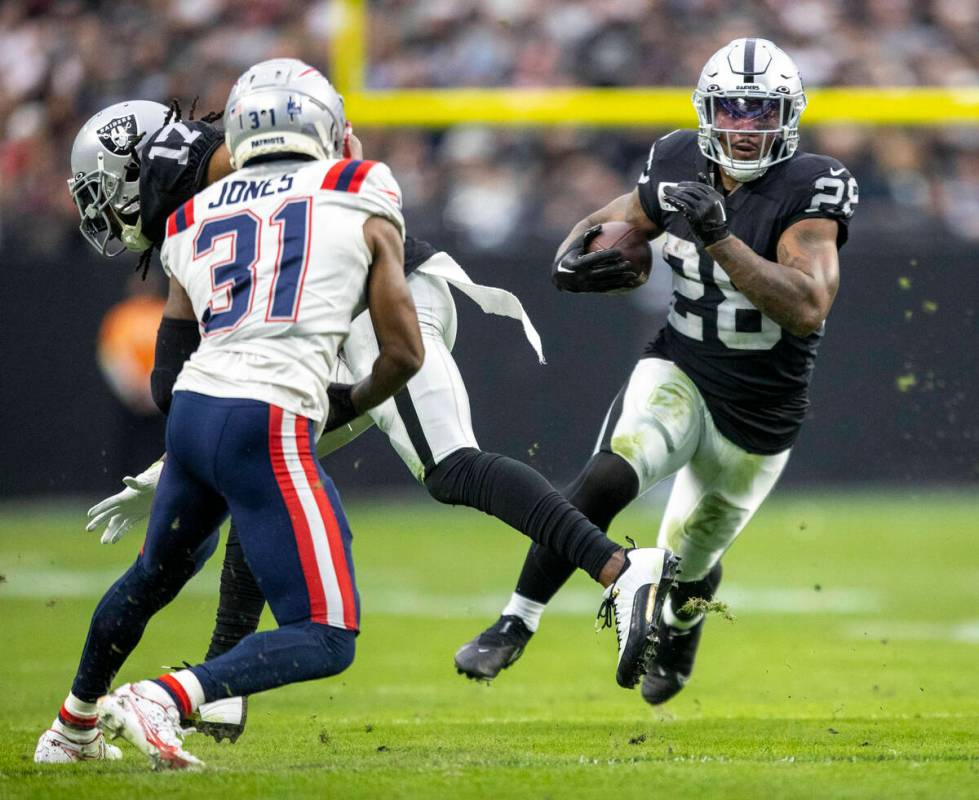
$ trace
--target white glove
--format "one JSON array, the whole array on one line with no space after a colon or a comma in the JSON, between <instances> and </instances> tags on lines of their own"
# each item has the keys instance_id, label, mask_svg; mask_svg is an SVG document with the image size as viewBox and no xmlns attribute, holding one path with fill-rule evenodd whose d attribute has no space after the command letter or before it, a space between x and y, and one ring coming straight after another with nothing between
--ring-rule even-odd
<instances>
[{"instance_id":1,"label":"white glove","mask_svg":"<svg viewBox=\"0 0 979 800\"><path fill-rule=\"evenodd\" d=\"M107 522L106 528L101 537L101 544L114 544L136 523L146 518L149 514L163 465L163 458L136 477L128 476L122 480L126 488L122 491L103 500L88 510L87 514L89 522L85 529L92 532Z\"/></svg>"}]
</instances>

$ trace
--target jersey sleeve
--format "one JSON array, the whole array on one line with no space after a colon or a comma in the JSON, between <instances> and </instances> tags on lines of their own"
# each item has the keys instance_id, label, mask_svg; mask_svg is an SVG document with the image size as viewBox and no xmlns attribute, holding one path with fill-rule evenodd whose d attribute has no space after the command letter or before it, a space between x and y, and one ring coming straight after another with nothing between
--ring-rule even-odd
<instances>
[{"instance_id":1,"label":"jersey sleeve","mask_svg":"<svg viewBox=\"0 0 979 800\"><path fill-rule=\"evenodd\" d=\"M165 237L167 217L205 186L208 164L213 153L224 142L224 133L212 125L199 121L174 121L153 134L142 151L140 178L140 212L143 232L153 243L160 244Z\"/></svg>"},{"instance_id":2,"label":"jersey sleeve","mask_svg":"<svg viewBox=\"0 0 979 800\"><path fill-rule=\"evenodd\" d=\"M364 211L371 216L377 216L390 220L397 228L403 241L405 237L405 224L402 211L402 197L400 188L388 166L382 162L350 160L342 160L334 163L329 169L321 185L321 189L337 193L332 201Z\"/></svg>"},{"instance_id":3,"label":"jersey sleeve","mask_svg":"<svg viewBox=\"0 0 979 800\"><path fill-rule=\"evenodd\" d=\"M822 156L808 156L793 172L790 179L790 190L784 214L783 231L799 220L818 218L832 219L838 223L837 246L842 247L848 239L848 225L859 199L858 184L846 167L834 159Z\"/></svg>"},{"instance_id":4,"label":"jersey sleeve","mask_svg":"<svg viewBox=\"0 0 979 800\"><path fill-rule=\"evenodd\" d=\"M661 229L665 228L663 217L664 210L676 210L670 206L664 209L660 191L661 183L664 178L664 165L667 160L676 156L676 152L669 152L677 149L674 145L681 144L682 136L676 137L671 141L666 141L681 131L673 131L657 140L651 147L647 160L637 183L637 187L641 204L648 218Z\"/></svg>"}]
</instances>

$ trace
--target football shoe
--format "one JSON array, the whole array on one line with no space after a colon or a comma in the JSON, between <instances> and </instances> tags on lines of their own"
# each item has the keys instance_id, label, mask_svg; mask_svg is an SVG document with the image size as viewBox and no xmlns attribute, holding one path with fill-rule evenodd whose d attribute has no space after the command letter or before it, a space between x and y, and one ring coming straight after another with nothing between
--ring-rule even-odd
<instances>
[{"instance_id":1,"label":"football shoe","mask_svg":"<svg viewBox=\"0 0 979 800\"><path fill-rule=\"evenodd\" d=\"M656 639L665 601L673 584L680 560L670 550L658 548L635 548L625 551L627 565L617 579L607 587L597 616L603 627L615 627L618 649L616 682L624 688L633 688L644 674L656 651Z\"/></svg>"},{"instance_id":2,"label":"football shoe","mask_svg":"<svg viewBox=\"0 0 979 800\"><path fill-rule=\"evenodd\" d=\"M77 731L63 724L57 717L50 727L39 738L33 758L35 763L71 763L80 761L117 760L122 759L122 753L119 748L107 742L101 730L97 729L90 731Z\"/></svg>"},{"instance_id":3,"label":"football shoe","mask_svg":"<svg viewBox=\"0 0 979 800\"><path fill-rule=\"evenodd\" d=\"M196 731L212 738L218 743L227 740L234 744L244 731L247 715L247 697L230 697L203 704L198 709L198 714L191 724Z\"/></svg>"},{"instance_id":4,"label":"football shoe","mask_svg":"<svg viewBox=\"0 0 979 800\"><path fill-rule=\"evenodd\" d=\"M180 724L180 713L175 703L163 689L151 681L142 681L137 683L127 684L109 694L99 705L99 724L103 731L126 739L148 757L154 769L181 769L205 766L203 762L183 749L182 741L185 733Z\"/></svg>"},{"instance_id":5,"label":"football shoe","mask_svg":"<svg viewBox=\"0 0 979 800\"><path fill-rule=\"evenodd\" d=\"M641 692L644 699L652 705L662 704L674 697L686 684L691 674L705 619L703 616L695 625L687 629L676 628L662 621L659 630L659 643L655 657L651 662L642 681Z\"/></svg>"},{"instance_id":6,"label":"football shoe","mask_svg":"<svg viewBox=\"0 0 979 800\"><path fill-rule=\"evenodd\" d=\"M518 660L533 634L520 617L512 615L503 615L495 623L472 640L461 647L455 655L455 665L458 673L475 680L490 681Z\"/></svg>"}]
</instances>

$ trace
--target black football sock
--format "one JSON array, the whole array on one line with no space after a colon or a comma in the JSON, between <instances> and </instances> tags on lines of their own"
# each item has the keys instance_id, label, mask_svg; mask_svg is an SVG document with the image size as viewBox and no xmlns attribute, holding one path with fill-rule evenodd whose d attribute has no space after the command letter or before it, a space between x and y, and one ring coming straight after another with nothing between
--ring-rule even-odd
<instances>
[{"instance_id":1,"label":"black football sock","mask_svg":"<svg viewBox=\"0 0 979 800\"><path fill-rule=\"evenodd\" d=\"M620 548L554 489L546 479L529 466L505 456L487 453L471 448L464 448L451 454L429 471L424 483L433 497L443 503L465 505L492 515L527 535L537 543L551 548L569 562L584 569L596 580L611 556Z\"/></svg>"},{"instance_id":2,"label":"black football sock","mask_svg":"<svg viewBox=\"0 0 979 800\"><path fill-rule=\"evenodd\" d=\"M205 660L211 660L228 651L244 638L257 630L265 601L264 596L247 564L233 520L229 531L220 582L219 604L216 617L216 622Z\"/></svg>"},{"instance_id":3,"label":"black football sock","mask_svg":"<svg viewBox=\"0 0 979 800\"><path fill-rule=\"evenodd\" d=\"M579 475L565 491L568 501L600 529L607 530L615 516L637 496L639 485L637 476L631 466L619 456L605 452L599 452L592 457ZM547 604L574 571L574 566L553 550L534 543L529 550L515 589L517 594L539 603Z\"/></svg>"}]
</instances>

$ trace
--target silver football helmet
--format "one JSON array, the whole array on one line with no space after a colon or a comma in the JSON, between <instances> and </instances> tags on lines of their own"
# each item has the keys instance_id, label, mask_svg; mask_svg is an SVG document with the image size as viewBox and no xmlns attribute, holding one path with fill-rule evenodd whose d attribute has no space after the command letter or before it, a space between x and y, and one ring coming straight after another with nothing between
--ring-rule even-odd
<instances>
[{"instance_id":1,"label":"silver football helmet","mask_svg":"<svg viewBox=\"0 0 979 800\"><path fill-rule=\"evenodd\" d=\"M702 71L692 99L699 120L698 141L701 152L734 180L747 182L762 176L770 166L790 158L798 148L798 128L801 115L806 106L806 98L799 70L788 55L767 39L741 38L733 41L716 52L708 61Z\"/></svg>"},{"instance_id":2,"label":"silver football helmet","mask_svg":"<svg viewBox=\"0 0 979 800\"><path fill-rule=\"evenodd\" d=\"M226 142L233 167L240 168L256 157L280 153L290 153L310 156L318 160L342 157L345 122L343 100L328 80L315 68L297 59L282 58L261 62L248 69L233 86L225 109Z\"/></svg>"},{"instance_id":3,"label":"silver football helmet","mask_svg":"<svg viewBox=\"0 0 979 800\"><path fill-rule=\"evenodd\" d=\"M74 140L70 160L72 176L67 185L81 217L80 230L85 239L102 255L112 257L126 250L142 252L152 244L141 232L139 213L139 156L148 136L163 126L168 110L167 106L151 101L135 100L115 104L98 112L85 123Z\"/></svg>"}]
</instances>

